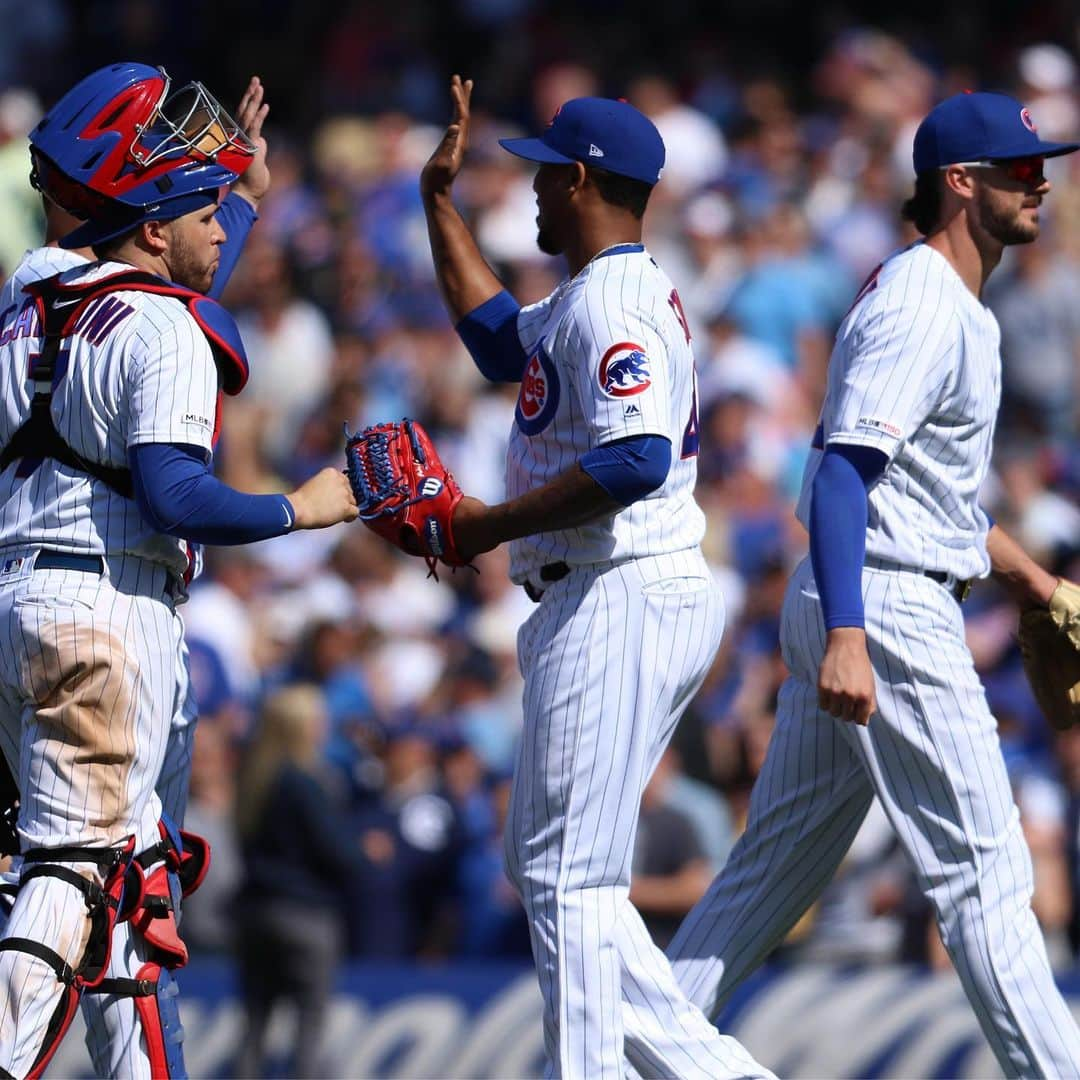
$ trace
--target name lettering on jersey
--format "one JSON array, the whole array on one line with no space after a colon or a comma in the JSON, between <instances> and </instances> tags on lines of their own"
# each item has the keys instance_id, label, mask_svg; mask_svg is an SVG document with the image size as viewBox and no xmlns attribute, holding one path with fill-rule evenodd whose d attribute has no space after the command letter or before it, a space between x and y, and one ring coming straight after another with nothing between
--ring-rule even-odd
<instances>
[{"instance_id":1,"label":"name lettering on jersey","mask_svg":"<svg viewBox=\"0 0 1080 1080\"><path fill-rule=\"evenodd\" d=\"M81 315L73 329L73 333L83 338L92 345L99 346L113 329L133 312L134 308L112 295L106 295L92 302Z\"/></svg>"},{"instance_id":2,"label":"name lettering on jersey","mask_svg":"<svg viewBox=\"0 0 1080 1080\"><path fill-rule=\"evenodd\" d=\"M902 434L901 428L892 422L879 418L867 416L863 416L858 419L855 427L863 427L884 432L894 438L900 438Z\"/></svg>"},{"instance_id":3,"label":"name lettering on jersey","mask_svg":"<svg viewBox=\"0 0 1080 1080\"><path fill-rule=\"evenodd\" d=\"M8 316L16 309L12 308L7 309L0 318L4 327L0 337L0 345L6 345L19 338L39 336L36 305L33 299L28 299L23 304L16 319L9 325L7 321Z\"/></svg>"},{"instance_id":4,"label":"name lettering on jersey","mask_svg":"<svg viewBox=\"0 0 1080 1080\"><path fill-rule=\"evenodd\" d=\"M681 300L676 289L672 289L668 299L668 304L672 308L685 336L687 344L691 343L692 337L688 321Z\"/></svg>"},{"instance_id":5,"label":"name lettering on jersey","mask_svg":"<svg viewBox=\"0 0 1080 1080\"><path fill-rule=\"evenodd\" d=\"M526 365L523 375L515 415L517 426L525 435L532 436L542 431L553 419L559 402L560 386L555 365L541 344Z\"/></svg>"},{"instance_id":6,"label":"name lettering on jersey","mask_svg":"<svg viewBox=\"0 0 1080 1080\"><path fill-rule=\"evenodd\" d=\"M601 360L598 373L599 386L606 395L617 398L635 395L643 392L651 386L650 362L642 346L631 342L621 342L612 346L606 351Z\"/></svg>"}]
</instances>

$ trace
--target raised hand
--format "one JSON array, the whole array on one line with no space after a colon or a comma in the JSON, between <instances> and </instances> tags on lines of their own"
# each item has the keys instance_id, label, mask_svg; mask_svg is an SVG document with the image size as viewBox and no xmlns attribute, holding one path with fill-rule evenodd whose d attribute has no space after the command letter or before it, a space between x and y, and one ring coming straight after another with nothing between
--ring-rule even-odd
<instances>
[{"instance_id":1,"label":"raised hand","mask_svg":"<svg viewBox=\"0 0 1080 1080\"><path fill-rule=\"evenodd\" d=\"M470 120L470 102L473 85L473 80L463 80L456 73L451 80L450 89L453 106L453 116L440 143L422 170L420 180L421 193L425 196L444 194L449 190L460 169L467 146Z\"/></svg>"},{"instance_id":2,"label":"raised hand","mask_svg":"<svg viewBox=\"0 0 1080 1080\"><path fill-rule=\"evenodd\" d=\"M239 103L235 119L256 147L256 153L250 166L235 183L233 190L256 208L269 189L271 178L267 162L267 143L262 134L262 127L270 107L264 100L264 88L258 76L252 76Z\"/></svg>"}]
</instances>

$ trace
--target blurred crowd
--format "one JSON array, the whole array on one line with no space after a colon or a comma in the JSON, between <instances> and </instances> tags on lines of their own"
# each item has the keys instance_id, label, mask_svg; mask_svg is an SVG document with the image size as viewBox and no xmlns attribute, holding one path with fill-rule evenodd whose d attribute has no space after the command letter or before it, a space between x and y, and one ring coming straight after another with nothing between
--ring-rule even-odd
<instances>
[{"instance_id":1,"label":"blurred crowd","mask_svg":"<svg viewBox=\"0 0 1080 1080\"><path fill-rule=\"evenodd\" d=\"M1010 91L1027 103L1044 138L1074 139L1080 131L1080 66L1075 53L1050 41L1001 51L991 72L930 62L902 37L864 28L834 33L798 93L768 74L736 81L719 69L693 81L629 70L618 84L582 62L558 61L531 72L529 116L475 87L472 145L456 193L484 252L521 304L541 299L562 277L562 264L536 250L531 172L496 140L547 121L561 101L587 93L623 95L653 118L667 142L668 162L646 218L646 245L678 286L696 346L702 424L698 498L709 519L705 548L727 603L727 629L719 658L644 796L631 896L663 944L736 839L771 730L783 665L776 635L786 576L808 547L792 511L818 408L833 334L862 281L890 251L912 240L897 211L911 190L911 140L917 122L940 97L966 86ZM528 958L528 927L502 873L501 833L521 716L515 633L534 606L508 579L504 551L479 557L475 569L429 577L424 562L400 555L358 524L209 553L207 572L184 609L201 707L188 825L213 843L214 872L185 909L185 935L194 950L236 950L256 987L267 941L301 919L326 970L311 972L316 999L339 955L365 959ZM310 128L269 131L273 185L224 301L239 321L253 370L244 395L227 401L218 473L246 491L282 490L342 457L343 429L410 415L423 421L467 494L499 502L516 389L484 383L454 333L436 291L416 179L442 132L429 109L376 111L359 102ZM1001 322L1005 391L985 508L1050 568L1080 580L1080 154L1052 160L1040 242L1008 250L985 298ZM1015 611L992 582L980 583L965 606L969 638L999 729L1036 870L1035 905L1057 966L1072 964L1080 946L1080 731L1052 735L1025 685L1015 641ZM790 957L948 963L883 812L875 806L835 881L783 947ZM0 260L6 270L37 237L32 193L20 189L35 95L14 90L0 95L0 220ZM475 4L496 14L515 3Z\"/></svg>"}]
</instances>

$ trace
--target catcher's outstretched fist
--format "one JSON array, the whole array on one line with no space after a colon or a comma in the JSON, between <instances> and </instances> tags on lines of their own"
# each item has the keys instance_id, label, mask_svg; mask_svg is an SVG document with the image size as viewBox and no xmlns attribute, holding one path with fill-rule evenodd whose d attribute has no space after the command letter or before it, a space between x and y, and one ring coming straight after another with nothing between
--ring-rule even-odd
<instances>
[{"instance_id":1,"label":"catcher's outstretched fist","mask_svg":"<svg viewBox=\"0 0 1080 1080\"><path fill-rule=\"evenodd\" d=\"M317 529L355 520L358 515L358 509L349 480L342 471L328 466L309 479L287 497L292 505L295 515L294 529Z\"/></svg>"}]
</instances>

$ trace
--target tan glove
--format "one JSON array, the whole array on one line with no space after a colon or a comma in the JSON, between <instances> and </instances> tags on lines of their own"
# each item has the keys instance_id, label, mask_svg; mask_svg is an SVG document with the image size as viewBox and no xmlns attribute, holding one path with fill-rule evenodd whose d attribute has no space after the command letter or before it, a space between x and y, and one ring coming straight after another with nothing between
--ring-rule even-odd
<instances>
[{"instance_id":1,"label":"tan glove","mask_svg":"<svg viewBox=\"0 0 1080 1080\"><path fill-rule=\"evenodd\" d=\"M1031 608L1021 613L1018 636L1024 668L1034 696L1046 718L1057 730L1065 730L1080 721L1080 586L1063 579L1054 591L1046 608Z\"/></svg>"}]
</instances>

